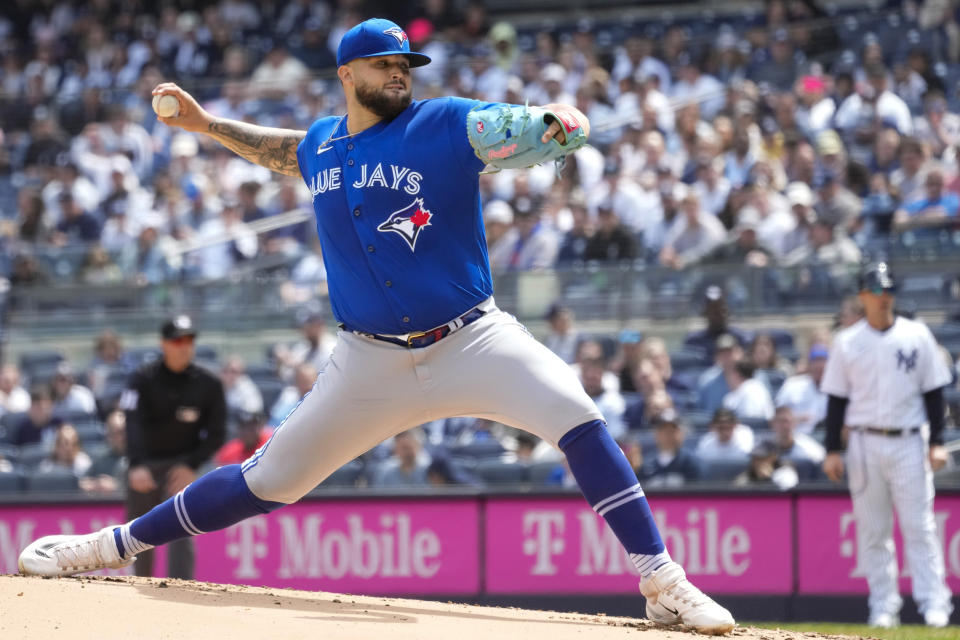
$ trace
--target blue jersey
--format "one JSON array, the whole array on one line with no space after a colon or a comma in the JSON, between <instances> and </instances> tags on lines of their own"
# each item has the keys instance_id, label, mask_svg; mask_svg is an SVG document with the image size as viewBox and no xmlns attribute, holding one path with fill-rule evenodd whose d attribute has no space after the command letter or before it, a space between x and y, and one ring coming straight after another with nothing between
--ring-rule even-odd
<instances>
[{"instance_id":1,"label":"blue jersey","mask_svg":"<svg viewBox=\"0 0 960 640\"><path fill-rule=\"evenodd\" d=\"M312 194L318 232L329 281L329 296L335 318L350 328L372 333L399 334L430 329L450 321L492 295L492 284L480 205L478 175L484 165L471 148L466 131L467 112L486 103L449 97L414 102L392 121L379 123L349 138L344 117L325 117L313 123L297 150L300 171Z\"/></svg>"}]
</instances>

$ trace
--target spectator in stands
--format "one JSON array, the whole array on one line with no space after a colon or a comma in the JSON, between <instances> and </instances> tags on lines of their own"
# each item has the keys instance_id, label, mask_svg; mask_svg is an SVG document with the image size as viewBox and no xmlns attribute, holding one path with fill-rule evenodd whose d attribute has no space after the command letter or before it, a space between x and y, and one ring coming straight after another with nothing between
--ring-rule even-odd
<instances>
[{"instance_id":1,"label":"spectator in stands","mask_svg":"<svg viewBox=\"0 0 960 640\"><path fill-rule=\"evenodd\" d=\"M827 169L817 174L814 185L818 190L818 201L815 207L817 219L845 230L850 228L859 217L861 206L861 200L848 189L842 185L838 174L832 170Z\"/></svg>"},{"instance_id":2,"label":"spectator in stands","mask_svg":"<svg viewBox=\"0 0 960 640\"><path fill-rule=\"evenodd\" d=\"M700 479L700 468L698 460L693 453L683 448L683 443L686 436L686 426L678 414L672 409L668 409L653 417L652 422L655 434L656 451L643 452L643 464L637 477L645 487L664 486L679 486Z\"/></svg>"},{"instance_id":3,"label":"spectator in stands","mask_svg":"<svg viewBox=\"0 0 960 640\"><path fill-rule=\"evenodd\" d=\"M724 397L722 403L723 407L730 410L741 420L769 420L773 417L774 409L770 392L765 384L753 376L756 370L755 364L749 358L743 358L738 361L727 371L725 376L730 390Z\"/></svg>"},{"instance_id":4,"label":"spectator in stands","mask_svg":"<svg viewBox=\"0 0 960 640\"><path fill-rule=\"evenodd\" d=\"M851 295L846 297L842 300L840 308L836 315L835 322L835 328L839 329L846 328L851 326L864 317L864 310L857 295Z\"/></svg>"},{"instance_id":5,"label":"spectator in stands","mask_svg":"<svg viewBox=\"0 0 960 640\"><path fill-rule=\"evenodd\" d=\"M916 200L924 196L924 188L926 173L928 169L927 160L927 152L923 144L915 138L906 137L902 139L899 152L900 167L891 174L890 181L891 186L903 202Z\"/></svg>"},{"instance_id":6,"label":"spectator in stands","mask_svg":"<svg viewBox=\"0 0 960 640\"><path fill-rule=\"evenodd\" d=\"M828 354L827 346L820 344L813 344L808 352L806 372L792 376L786 379L776 396L776 407L791 409L797 432L810 435L826 416L827 397L819 388Z\"/></svg>"},{"instance_id":7,"label":"spectator in stands","mask_svg":"<svg viewBox=\"0 0 960 640\"><path fill-rule=\"evenodd\" d=\"M584 259L588 261L594 261L602 263L610 263L631 261L637 256L637 245L633 234L619 219L614 212L612 202L606 199L597 206L596 229L587 242L584 252Z\"/></svg>"},{"instance_id":8,"label":"spectator in stands","mask_svg":"<svg viewBox=\"0 0 960 640\"><path fill-rule=\"evenodd\" d=\"M435 457L430 463L426 470L428 484L435 486L466 485L475 485L479 483L475 480L459 466L446 457Z\"/></svg>"},{"instance_id":9,"label":"spectator in stands","mask_svg":"<svg viewBox=\"0 0 960 640\"><path fill-rule=\"evenodd\" d=\"M92 464L90 457L82 450L78 433L72 424L64 423L56 430L51 456L41 461L38 467L38 472L50 472L60 469L69 471L79 478L83 476Z\"/></svg>"},{"instance_id":10,"label":"spectator in stands","mask_svg":"<svg viewBox=\"0 0 960 640\"><path fill-rule=\"evenodd\" d=\"M568 364L575 362L577 347L581 339L580 333L575 326L575 316L573 310L559 303L554 303L550 308L546 316L550 331L543 341L546 347Z\"/></svg>"},{"instance_id":11,"label":"spectator in stands","mask_svg":"<svg viewBox=\"0 0 960 640\"><path fill-rule=\"evenodd\" d=\"M247 411L237 409L233 415L237 436L224 444L214 457L214 461L219 465L239 464L249 458L262 446L268 441L273 431L267 427L265 414L261 411Z\"/></svg>"},{"instance_id":12,"label":"spectator in stands","mask_svg":"<svg viewBox=\"0 0 960 640\"><path fill-rule=\"evenodd\" d=\"M799 475L791 462L781 457L774 442L765 440L758 443L750 452L749 463L747 470L737 476L732 483L736 486L765 485L771 484L782 490L787 490L797 485L799 481Z\"/></svg>"},{"instance_id":13,"label":"spectator in stands","mask_svg":"<svg viewBox=\"0 0 960 640\"><path fill-rule=\"evenodd\" d=\"M797 431L797 424L792 409L787 406L779 406L776 410L774 417L771 421L771 429L773 436L773 440L780 456L792 462L796 466L803 465L812 470L816 470L825 458L826 454L824 447L809 435L805 433Z\"/></svg>"},{"instance_id":14,"label":"spectator in stands","mask_svg":"<svg viewBox=\"0 0 960 640\"><path fill-rule=\"evenodd\" d=\"M782 262L783 266L797 266L822 267L830 272L842 272L860 263L861 257L861 251L840 226L827 217L820 216L810 227L807 244L799 247L784 258ZM815 283L816 287L824 283Z\"/></svg>"},{"instance_id":15,"label":"spectator in stands","mask_svg":"<svg viewBox=\"0 0 960 640\"><path fill-rule=\"evenodd\" d=\"M743 350L736 338L731 334L721 334L716 341L714 364L701 375L697 384L697 407L703 411L712 412L723 405L723 400L730 390L727 380L737 362L743 358Z\"/></svg>"},{"instance_id":16,"label":"spectator in stands","mask_svg":"<svg viewBox=\"0 0 960 640\"><path fill-rule=\"evenodd\" d=\"M8 363L0 367L0 404L4 413L23 413L29 409L31 402L30 394L20 385L20 369L14 364Z\"/></svg>"},{"instance_id":17,"label":"spectator in stands","mask_svg":"<svg viewBox=\"0 0 960 640\"><path fill-rule=\"evenodd\" d=\"M428 485L427 470L431 461L429 456L422 450L423 436L422 431L417 428L400 433L394 436L392 446L393 451L392 457L383 463L375 470L370 482L371 486L380 487L395 486Z\"/></svg>"},{"instance_id":18,"label":"spectator in stands","mask_svg":"<svg viewBox=\"0 0 960 640\"><path fill-rule=\"evenodd\" d=\"M710 431L702 436L697 444L696 455L701 462L726 461L746 461L755 443L754 431L747 426L738 422L736 415L728 409L720 408L715 411L710 426Z\"/></svg>"},{"instance_id":19,"label":"spectator in stands","mask_svg":"<svg viewBox=\"0 0 960 640\"><path fill-rule=\"evenodd\" d=\"M618 350L610 369L618 374L620 391L624 393L634 393L640 390L636 384L635 371L643 355L642 336L638 331L627 329L619 331L618 338Z\"/></svg>"},{"instance_id":20,"label":"spectator in stands","mask_svg":"<svg viewBox=\"0 0 960 640\"><path fill-rule=\"evenodd\" d=\"M303 314L300 324L302 338L291 345L278 344L274 349L273 354L278 363L281 378L292 381L295 368L303 363L311 363L317 371L322 370L333 350L336 340L327 329L325 316L319 312L314 311Z\"/></svg>"},{"instance_id":21,"label":"spectator in stands","mask_svg":"<svg viewBox=\"0 0 960 640\"><path fill-rule=\"evenodd\" d=\"M316 381L319 373L315 365L311 362L303 362L294 368L293 382L283 388L270 410L270 425L279 426L286 417L312 388Z\"/></svg>"},{"instance_id":22,"label":"spectator in stands","mask_svg":"<svg viewBox=\"0 0 960 640\"><path fill-rule=\"evenodd\" d=\"M750 342L750 334L746 331L729 325L729 311L724 291L720 286L712 285L706 288L704 296L703 316L708 324L705 329L690 332L684 339L684 346L702 350L706 355L708 361L713 360L719 337L725 334L732 336L737 344L742 347Z\"/></svg>"},{"instance_id":23,"label":"spectator in stands","mask_svg":"<svg viewBox=\"0 0 960 640\"><path fill-rule=\"evenodd\" d=\"M626 428L623 422L623 415L626 407L624 399L618 389L605 388L603 381L604 374L606 370L604 360L600 358L595 358L580 361L580 379L586 392L596 404L606 423L609 432L614 439L621 437L625 432Z\"/></svg>"},{"instance_id":24,"label":"spectator in stands","mask_svg":"<svg viewBox=\"0 0 960 640\"><path fill-rule=\"evenodd\" d=\"M829 127L836 109L836 105L826 94L826 82L824 77L816 75L806 75L801 78L796 89L800 104L796 116L797 124L804 135L810 139L816 139L817 135Z\"/></svg>"},{"instance_id":25,"label":"spectator in stands","mask_svg":"<svg viewBox=\"0 0 960 640\"><path fill-rule=\"evenodd\" d=\"M75 200L71 192L65 190L59 197L59 201L63 214L62 220L56 225L51 237L51 242L58 246L75 245L85 243L91 243L99 240L101 228L97 219L91 214L83 210Z\"/></svg>"},{"instance_id":26,"label":"spectator in stands","mask_svg":"<svg viewBox=\"0 0 960 640\"><path fill-rule=\"evenodd\" d=\"M96 401L91 390L75 381L72 367L66 360L58 364L51 381L51 387L53 402L53 415L62 418L78 414L95 415L97 411Z\"/></svg>"},{"instance_id":27,"label":"spectator in stands","mask_svg":"<svg viewBox=\"0 0 960 640\"><path fill-rule=\"evenodd\" d=\"M705 257L703 262L715 262L737 264L747 267L763 268L773 263L772 251L759 241L759 231L762 223L759 212L753 207L749 206L741 209L737 217L736 224L730 237Z\"/></svg>"},{"instance_id":28,"label":"spectator in stands","mask_svg":"<svg viewBox=\"0 0 960 640\"><path fill-rule=\"evenodd\" d=\"M764 332L760 332L755 335L746 352L746 356L755 364L757 371L757 377L767 383L769 388L772 384L770 377L781 381L792 375L796 369L788 359L781 356L771 334ZM776 391L771 388L771 392Z\"/></svg>"},{"instance_id":29,"label":"spectator in stands","mask_svg":"<svg viewBox=\"0 0 960 640\"><path fill-rule=\"evenodd\" d=\"M105 438L109 448L94 459L84 478L80 478L80 488L87 492L98 493L104 493L117 491L123 486L127 471L126 442L126 417L124 411L114 410L107 417L105 423Z\"/></svg>"},{"instance_id":30,"label":"spectator in stands","mask_svg":"<svg viewBox=\"0 0 960 640\"><path fill-rule=\"evenodd\" d=\"M105 329L97 337L94 344L94 356L87 368L87 378L89 386L95 397L99 397L104 390L107 379L111 372L123 372L127 370L126 364L123 360L124 350L120 336L113 329Z\"/></svg>"},{"instance_id":31,"label":"spectator in stands","mask_svg":"<svg viewBox=\"0 0 960 640\"><path fill-rule=\"evenodd\" d=\"M721 222L714 216L702 210L699 203L699 198L694 191L687 190L680 207L682 215L677 217L670 226L664 239L664 245L658 258L662 265L675 269L682 269L700 261L723 242L727 234Z\"/></svg>"},{"instance_id":32,"label":"spectator in stands","mask_svg":"<svg viewBox=\"0 0 960 640\"><path fill-rule=\"evenodd\" d=\"M514 226L506 232L491 250L489 255L491 267L495 271L525 271L548 268L554 265L559 249L559 239L553 229L542 222L539 212L527 198L515 200L514 215Z\"/></svg>"},{"instance_id":33,"label":"spectator in stands","mask_svg":"<svg viewBox=\"0 0 960 640\"><path fill-rule=\"evenodd\" d=\"M242 262L254 258L258 251L258 242L256 234L243 222L238 202L231 196L225 199L219 216L202 223L197 232L198 241L214 241L229 237L233 238L228 242L217 242L199 250L199 274L201 278L214 280L223 278Z\"/></svg>"},{"instance_id":34,"label":"spectator in stands","mask_svg":"<svg viewBox=\"0 0 960 640\"><path fill-rule=\"evenodd\" d=\"M487 202L483 208L483 215L485 234L488 250L497 244L506 232L510 229L514 219L513 209L507 201L497 199Z\"/></svg>"},{"instance_id":35,"label":"spectator in stands","mask_svg":"<svg viewBox=\"0 0 960 640\"><path fill-rule=\"evenodd\" d=\"M220 372L220 377L226 398L228 415L238 415L242 412L249 414L256 414L264 412L263 400L259 389L245 372L245 363L242 357L238 355L232 355L225 360ZM231 422L229 426L234 427L238 426Z\"/></svg>"},{"instance_id":36,"label":"spectator in stands","mask_svg":"<svg viewBox=\"0 0 960 640\"><path fill-rule=\"evenodd\" d=\"M666 391L673 397L688 393L695 390L695 381L686 376L675 373L672 365L666 343L663 339L656 336L652 336L643 339L641 346L642 357L646 358L652 361L664 383Z\"/></svg>"},{"instance_id":37,"label":"spectator in stands","mask_svg":"<svg viewBox=\"0 0 960 640\"><path fill-rule=\"evenodd\" d=\"M10 427L10 443L19 446L27 444L42 442L52 447L56 429L61 422L53 418L53 403L49 386L41 384L35 384L30 391L30 397L31 403L26 415Z\"/></svg>"},{"instance_id":38,"label":"spectator in stands","mask_svg":"<svg viewBox=\"0 0 960 640\"><path fill-rule=\"evenodd\" d=\"M939 157L943 155L945 151L955 146L960 139L960 115L949 111L947 102L943 92L937 89L931 89L924 95L924 115L915 119L915 138L922 143L929 145L934 156Z\"/></svg>"},{"instance_id":39,"label":"spectator in stands","mask_svg":"<svg viewBox=\"0 0 960 640\"><path fill-rule=\"evenodd\" d=\"M631 383L636 388L636 396L625 400L626 404L624 419L628 428L634 430L650 427L650 419L659 413L659 407L654 407L655 402L654 397L661 393L667 397L667 403L672 406L672 400L666 390L660 371L650 358L642 357L634 366L631 372Z\"/></svg>"},{"instance_id":40,"label":"spectator in stands","mask_svg":"<svg viewBox=\"0 0 960 640\"><path fill-rule=\"evenodd\" d=\"M814 207L814 194L808 185L802 182L793 182L788 185L786 195L796 223L793 229L785 234L782 238L780 246L776 248L777 257L781 259L808 242L810 229L816 218Z\"/></svg>"},{"instance_id":41,"label":"spectator in stands","mask_svg":"<svg viewBox=\"0 0 960 640\"><path fill-rule=\"evenodd\" d=\"M931 168L926 174L924 182L924 193L921 197L905 200L901 209L896 211L893 222L895 230L900 232L910 230L931 229L935 230L957 224L960 207L960 196L953 192L945 190L945 176L941 168Z\"/></svg>"}]
</instances>

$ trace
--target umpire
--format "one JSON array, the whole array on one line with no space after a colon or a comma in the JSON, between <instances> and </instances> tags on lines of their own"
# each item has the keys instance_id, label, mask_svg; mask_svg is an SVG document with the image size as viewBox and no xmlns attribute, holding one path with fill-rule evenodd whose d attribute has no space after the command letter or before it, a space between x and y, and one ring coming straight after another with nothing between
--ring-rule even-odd
<instances>
[{"instance_id":1,"label":"umpire","mask_svg":"<svg viewBox=\"0 0 960 640\"><path fill-rule=\"evenodd\" d=\"M895 509L904 543L904 554L910 566L914 599L927 626L947 626L952 609L950 592L946 585L944 560L933 511L934 493L933 472L944 466L947 454L943 444L944 414L943 388L952 378L930 330L923 323L894 315L896 281L887 263L868 265L860 276L859 297L866 316L837 334L821 382L821 390L828 395L825 473L832 481L840 481L846 468L857 529L858 565L866 575L869 588L869 625L886 628L897 626L902 602L898 587L898 570L892 533ZM845 464L841 453L843 446L841 434L845 425L849 432Z\"/></svg>"},{"instance_id":2,"label":"umpire","mask_svg":"<svg viewBox=\"0 0 960 640\"><path fill-rule=\"evenodd\" d=\"M196 330L190 316L178 315L165 322L161 328L162 358L144 365L132 375L120 401L120 408L126 412L128 437L127 452L129 462L127 504L127 519L141 516L160 503L181 491L196 478L197 469L211 458L225 440L226 424L226 403L222 384L216 376L194 364ZM194 572L194 548L190 537L168 545L168 575L175 578L192 579ZM153 576L153 550L138 554L134 569L137 576Z\"/></svg>"}]
</instances>

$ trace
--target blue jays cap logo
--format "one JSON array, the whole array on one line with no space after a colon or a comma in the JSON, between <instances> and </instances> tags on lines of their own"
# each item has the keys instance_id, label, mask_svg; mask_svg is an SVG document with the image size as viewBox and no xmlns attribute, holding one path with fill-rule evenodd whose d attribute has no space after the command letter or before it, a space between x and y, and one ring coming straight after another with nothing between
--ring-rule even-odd
<instances>
[{"instance_id":1,"label":"blue jays cap logo","mask_svg":"<svg viewBox=\"0 0 960 640\"><path fill-rule=\"evenodd\" d=\"M394 212L382 223L377 228L380 232L395 232L404 239L413 251L415 251L415 245L422 229L427 226L432 226L430 221L433 215L424 205L423 198L416 198L413 202L402 209Z\"/></svg>"},{"instance_id":2,"label":"blue jays cap logo","mask_svg":"<svg viewBox=\"0 0 960 640\"><path fill-rule=\"evenodd\" d=\"M405 41L407 41L407 35L404 30L396 26L387 29L382 32L386 34L390 35L397 39L398 45L402 46Z\"/></svg>"}]
</instances>

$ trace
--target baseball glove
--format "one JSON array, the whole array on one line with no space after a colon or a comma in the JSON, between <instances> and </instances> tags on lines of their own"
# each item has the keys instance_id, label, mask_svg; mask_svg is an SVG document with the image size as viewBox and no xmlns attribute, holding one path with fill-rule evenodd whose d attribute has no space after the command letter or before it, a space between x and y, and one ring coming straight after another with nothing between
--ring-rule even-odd
<instances>
[{"instance_id":1,"label":"baseball glove","mask_svg":"<svg viewBox=\"0 0 960 640\"><path fill-rule=\"evenodd\" d=\"M478 157L485 162L499 169L525 168L551 160L559 160L583 146L587 139L587 133L579 121L575 111L561 108L550 110L540 107L513 105L498 105L487 108L472 110L467 117L467 132L470 143ZM553 120L559 121L566 136L565 144L561 144L553 137L546 144L540 140Z\"/></svg>"}]
</instances>

